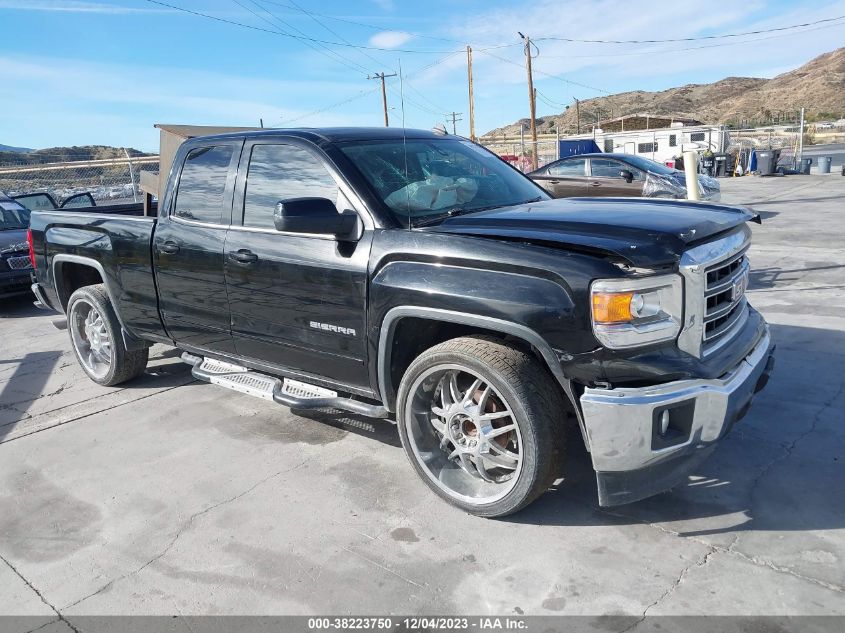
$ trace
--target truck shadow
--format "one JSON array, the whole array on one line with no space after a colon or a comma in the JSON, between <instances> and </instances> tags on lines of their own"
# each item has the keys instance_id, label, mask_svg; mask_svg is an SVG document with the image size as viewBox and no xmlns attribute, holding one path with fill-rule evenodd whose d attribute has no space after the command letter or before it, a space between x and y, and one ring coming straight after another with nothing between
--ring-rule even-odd
<instances>
[{"instance_id":1,"label":"truck shadow","mask_svg":"<svg viewBox=\"0 0 845 633\"><path fill-rule=\"evenodd\" d=\"M762 268L755 269L750 272L749 279L749 290L753 290L774 288L778 285L788 284L800 281L808 272L819 271L830 271L845 268L843 265L824 265L820 266L791 269L784 269L776 267ZM814 286L813 290L842 287L841 285L832 285L830 286ZM794 293L794 289L788 289Z\"/></svg>"},{"instance_id":2,"label":"truck shadow","mask_svg":"<svg viewBox=\"0 0 845 633\"><path fill-rule=\"evenodd\" d=\"M291 413L310 422L314 422L357 435L397 448L401 448L401 442L395 424L386 420L378 420L355 414L333 410L309 410L291 409Z\"/></svg>"},{"instance_id":3,"label":"truck shadow","mask_svg":"<svg viewBox=\"0 0 845 633\"><path fill-rule=\"evenodd\" d=\"M548 526L658 524L682 536L699 536L750 531L832 530L845 528L845 506L842 502L842 464L845 460L845 426L840 422L845 401L845 376L838 370L845 359L845 332L803 327L773 325L770 330L778 347L776 368L768 387L759 395L747 416L740 421L711 457L685 483L668 492L635 503L609 508L598 507L595 478L590 459L579 438L572 434L560 483L523 511L504 521Z\"/></svg>"}]
</instances>

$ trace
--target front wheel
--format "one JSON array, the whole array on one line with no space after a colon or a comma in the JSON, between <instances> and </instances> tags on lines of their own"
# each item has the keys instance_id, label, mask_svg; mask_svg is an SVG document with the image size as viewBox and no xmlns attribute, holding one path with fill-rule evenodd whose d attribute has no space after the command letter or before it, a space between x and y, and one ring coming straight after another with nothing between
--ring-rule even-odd
<instances>
[{"instance_id":1,"label":"front wheel","mask_svg":"<svg viewBox=\"0 0 845 633\"><path fill-rule=\"evenodd\" d=\"M85 372L94 382L106 386L116 385L136 377L143 373L148 361L148 348L130 351L126 349L122 336L120 325L108 295L103 284L81 287L73 293L68 301L67 312L68 329L73 349L79 363Z\"/></svg>"},{"instance_id":2,"label":"front wheel","mask_svg":"<svg viewBox=\"0 0 845 633\"><path fill-rule=\"evenodd\" d=\"M475 515L493 517L509 515L529 504L545 491L557 475L564 430L564 406L559 389L547 372L530 354L494 339L483 337L463 337L439 344L420 355L407 370L399 388L397 421L404 448L415 470L434 492L449 502Z\"/></svg>"}]
</instances>

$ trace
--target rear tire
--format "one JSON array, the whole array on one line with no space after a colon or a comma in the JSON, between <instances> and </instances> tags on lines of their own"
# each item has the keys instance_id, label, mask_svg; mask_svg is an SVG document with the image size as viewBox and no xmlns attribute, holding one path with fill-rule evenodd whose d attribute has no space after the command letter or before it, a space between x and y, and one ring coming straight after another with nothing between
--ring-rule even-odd
<instances>
[{"instance_id":1,"label":"rear tire","mask_svg":"<svg viewBox=\"0 0 845 633\"><path fill-rule=\"evenodd\" d=\"M563 450L565 407L560 388L540 363L530 354L492 338L472 336L454 339L432 347L412 362L400 384L397 400L399 433L408 458L420 477L438 496L472 514L485 517L500 517L517 512L545 492L557 476Z\"/></svg>"},{"instance_id":2,"label":"rear tire","mask_svg":"<svg viewBox=\"0 0 845 633\"><path fill-rule=\"evenodd\" d=\"M92 381L105 386L114 386L135 378L143 373L148 362L149 348L130 351L126 349L119 321L103 284L80 287L71 295L66 309L69 335L72 347L80 365Z\"/></svg>"}]
</instances>

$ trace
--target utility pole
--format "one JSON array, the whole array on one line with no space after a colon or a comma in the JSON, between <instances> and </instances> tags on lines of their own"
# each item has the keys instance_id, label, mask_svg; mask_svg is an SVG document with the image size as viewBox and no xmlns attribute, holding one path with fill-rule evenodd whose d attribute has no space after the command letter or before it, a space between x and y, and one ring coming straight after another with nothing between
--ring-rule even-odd
<instances>
[{"instance_id":1,"label":"utility pole","mask_svg":"<svg viewBox=\"0 0 845 633\"><path fill-rule=\"evenodd\" d=\"M380 79L381 83L382 100L383 104L384 118L384 122L385 128L389 126L388 112L386 91L385 82L385 78L397 76L395 73L387 75L383 72L370 76L366 79Z\"/></svg>"},{"instance_id":2,"label":"utility pole","mask_svg":"<svg viewBox=\"0 0 845 633\"><path fill-rule=\"evenodd\" d=\"M799 137L798 164L799 171L803 171L803 153L804 137L805 115L805 109L803 106L800 110Z\"/></svg>"},{"instance_id":3,"label":"utility pole","mask_svg":"<svg viewBox=\"0 0 845 633\"><path fill-rule=\"evenodd\" d=\"M580 102L576 97L575 101L576 107L576 126L577 134L581 134L580 125Z\"/></svg>"},{"instance_id":4,"label":"utility pole","mask_svg":"<svg viewBox=\"0 0 845 633\"><path fill-rule=\"evenodd\" d=\"M453 135L456 135L456 122L463 119L459 118L462 113L458 113L454 111L445 115L445 116L450 118L452 123L453 131Z\"/></svg>"},{"instance_id":5,"label":"utility pole","mask_svg":"<svg viewBox=\"0 0 845 633\"><path fill-rule=\"evenodd\" d=\"M467 53L468 85L469 113L469 124L470 140L476 141L474 121L475 123L474 106L473 79L472 68L472 49L469 45L466 47Z\"/></svg>"},{"instance_id":6,"label":"utility pole","mask_svg":"<svg viewBox=\"0 0 845 633\"><path fill-rule=\"evenodd\" d=\"M532 155L531 160L532 170L536 170L538 166L537 155L536 105L536 94L533 85L532 60L531 48L532 44L529 37L519 33L525 44L526 65L528 85L530 113L530 124Z\"/></svg>"}]
</instances>

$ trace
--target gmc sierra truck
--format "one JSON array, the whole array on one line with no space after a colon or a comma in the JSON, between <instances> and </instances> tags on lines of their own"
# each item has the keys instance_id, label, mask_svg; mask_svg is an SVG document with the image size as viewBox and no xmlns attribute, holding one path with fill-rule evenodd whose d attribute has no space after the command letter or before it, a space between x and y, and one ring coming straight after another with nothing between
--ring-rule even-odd
<instances>
[{"instance_id":1,"label":"gmc sierra truck","mask_svg":"<svg viewBox=\"0 0 845 633\"><path fill-rule=\"evenodd\" d=\"M85 373L100 385L116 385L144 373L151 343L177 347L197 378L300 410L327 408L394 420L411 465L436 494L471 513L492 517L513 513L541 495L558 476L566 433L582 436L597 475L599 504L610 506L638 500L681 484L745 412L773 368L773 345L766 322L746 301L751 212L742 208L668 200L551 198L544 190L484 148L459 137L430 132L380 129L269 130L195 138L180 146L154 218L81 211L33 211L29 236L38 304L66 314L71 345Z\"/></svg>"}]
</instances>

